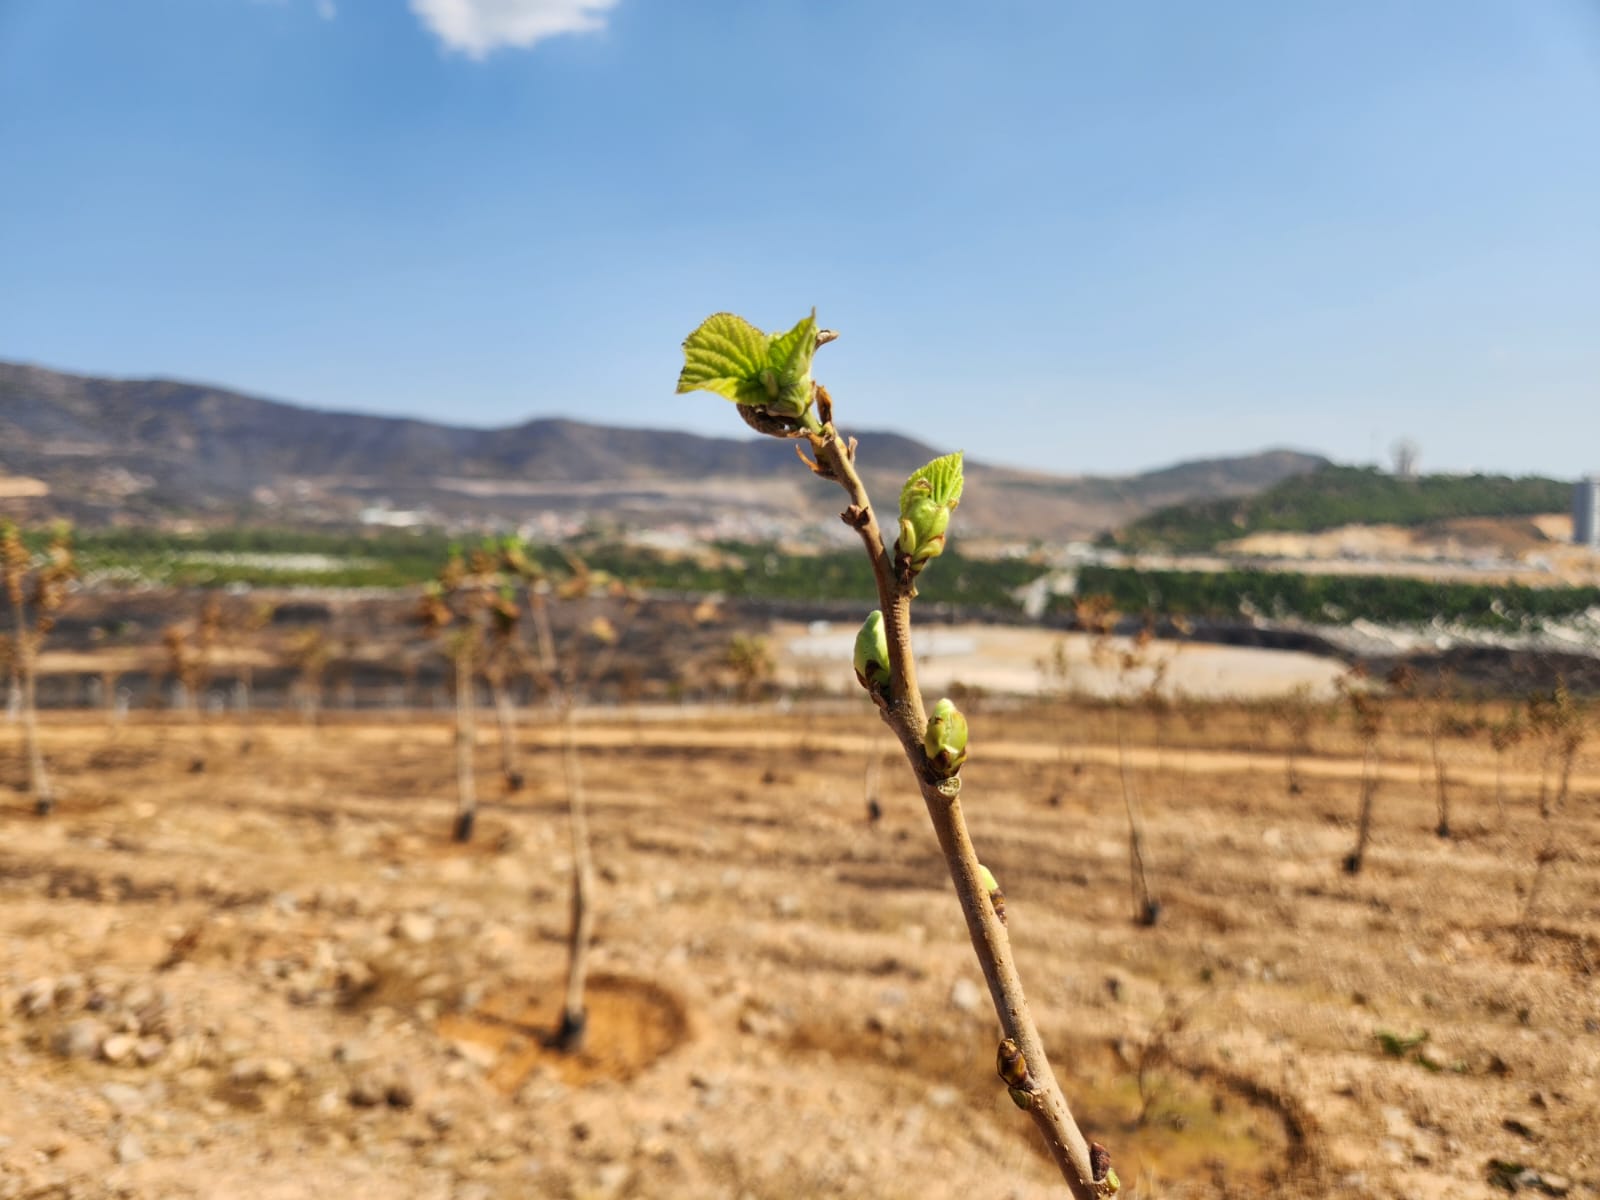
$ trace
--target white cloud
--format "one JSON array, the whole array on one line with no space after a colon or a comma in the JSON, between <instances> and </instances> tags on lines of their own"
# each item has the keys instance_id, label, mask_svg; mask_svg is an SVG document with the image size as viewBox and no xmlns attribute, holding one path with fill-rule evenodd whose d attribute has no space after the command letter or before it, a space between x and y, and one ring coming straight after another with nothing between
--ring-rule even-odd
<instances>
[{"instance_id":1,"label":"white cloud","mask_svg":"<svg viewBox=\"0 0 1600 1200\"><path fill-rule=\"evenodd\" d=\"M479 60L498 47L528 48L543 39L561 34L595 32L604 29L606 13L618 0L411 0L411 7L420 19L447 47Z\"/></svg>"}]
</instances>

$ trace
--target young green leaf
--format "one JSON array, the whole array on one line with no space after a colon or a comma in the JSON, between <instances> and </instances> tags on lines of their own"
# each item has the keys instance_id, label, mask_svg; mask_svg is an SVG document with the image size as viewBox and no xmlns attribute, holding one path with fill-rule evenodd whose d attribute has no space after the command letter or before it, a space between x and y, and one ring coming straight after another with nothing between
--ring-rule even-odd
<instances>
[{"instance_id":1,"label":"young green leaf","mask_svg":"<svg viewBox=\"0 0 1600 1200\"><path fill-rule=\"evenodd\" d=\"M902 512L915 500L926 499L937 505L953 509L960 503L963 487L963 452L958 451L933 460L913 473L902 487L900 501Z\"/></svg>"},{"instance_id":2,"label":"young green leaf","mask_svg":"<svg viewBox=\"0 0 1600 1200\"><path fill-rule=\"evenodd\" d=\"M738 403L779 417L798 418L806 412L812 401L811 363L816 346L815 310L785 334L768 335L734 313L718 313L706 319L684 342L685 363L675 390L680 393L706 389Z\"/></svg>"},{"instance_id":3,"label":"young green leaf","mask_svg":"<svg viewBox=\"0 0 1600 1200\"><path fill-rule=\"evenodd\" d=\"M895 548L908 560L913 573L920 570L928 560L941 554L944 548L951 514L960 501L963 486L962 453L957 452L934 460L911 475L901 490L899 532Z\"/></svg>"}]
</instances>

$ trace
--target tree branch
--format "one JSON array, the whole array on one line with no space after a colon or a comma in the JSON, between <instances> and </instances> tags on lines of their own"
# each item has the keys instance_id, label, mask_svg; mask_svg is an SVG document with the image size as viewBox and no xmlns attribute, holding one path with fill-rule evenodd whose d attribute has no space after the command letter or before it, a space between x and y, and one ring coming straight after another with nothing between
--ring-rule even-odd
<instances>
[{"instance_id":1,"label":"tree branch","mask_svg":"<svg viewBox=\"0 0 1600 1200\"><path fill-rule=\"evenodd\" d=\"M922 744L928 718L917 682L910 624L911 583L897 572L892 554L884 541L866 489L854 465L854 443L845 441L831 423L831 398L818 386L818 406L826 418L820 429L804 431L816 458L815 473L839 482L851 500L842 517L860 536L871 562L887 637L891 678L887 698L879 696L880 714L899 739L914 772L959 899L973 947L983 971L1004 1036L1021 1055L1020 1086L1012 1086L1012 1097L1031 1114L1075 1200L1093 1200L1112 1191L1106 1182L1109 1160L1096 1163L1055 1079L1026 1000L1011 951L1007 929L994 910L958 799L960 778L940 779L931 768Z\"/></svg>"}]
</instances>

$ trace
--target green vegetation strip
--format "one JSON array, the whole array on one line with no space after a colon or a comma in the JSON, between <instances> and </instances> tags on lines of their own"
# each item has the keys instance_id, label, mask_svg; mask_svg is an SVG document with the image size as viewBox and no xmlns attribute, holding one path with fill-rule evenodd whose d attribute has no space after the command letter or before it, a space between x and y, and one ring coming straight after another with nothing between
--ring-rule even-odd
<instances>
[{"instance_id":1,"label":"green vegetation strip","mask_svg":"<svg viewBox=\"0 0 1600 1200\"><path fill-rule=\"evenodd\" d=\"M1536 627L1541 621L1574 616L1600 604L1600 587L1532 588L1516 584L1483 584L1431 581L1395 576L1319 575L1251 570L1209 572L1157 571L1089 566L1079 571L1078 593L1109 595L1115 607L1123 613L1237 619L1249 610L1266 617L1337 623L1358 619L1387 624L1418 624L1438 618L1474 627L1511 631Z\"/></svg>"},{"instance_id":2,"label":"green vegetation strip","mask_svg":"<svg viewBox=\"0 0 1600 1200\"><path fill-rule=\"evenodd\" d=\"M87 574L175 586L221 586L235 583L260 586L397 587L420 585L432 579L452 544L472 545L475 536L454 537L435 531L327 532L244 527L182 534L143 529L80 531L76 539L81 563ZM872 583L870 568L858 552L844 549L809 555L792 555L771 544L718 543L692 555L670 555L602 540L581 539L571 547L591 566L655 589L753 598L820 601L857 600ZM1044 573L1044 566L1019 560L989 561L966 558L953 548L945 556L948 567L922 589L929 601L1011 610L1017 606L1009 592ZM555 561L560 549L534 546L533 552Z\"/></svg>"},{"instance_id":3,"label":"green vegetation strip","mask_svg":"<svg viewBox=\"0 0 1600 1200\"><path fill-rule=\"evenodd\" d=\"M1078 595L1106 594L1119 611L1132 615L1239 619L1247 610L1272 618L1333 622L1363 619L1386 624L1418 624L1438 618L1487 629L1520 630L1600 606L1600 588L1531 588L1514 584L1441 583L1394 576L1319 575L1251 570L1191 572L1086 566L1078 574ZM329 532L246 528L175 534L143 529L85 531L77 539L79 561L88 575L176 586L258 586L399 587L420 585L430 580L453 542L474 542L435 531ZM820 602L857 600L871 584L870 569L860 554L844 549L799 557L770 544L718 543L692 555L665 555L649 549L584 538L572 547L592 566L656 590L746 598ZM941 571L918 584L926 602L1016 611L1012 592L1046 572L1047 566L1022 559L983 560L964 557L954 545L943 554ZM533 552L554 561L560 550L534 546ZM1056 599L1056 615L1070 611L1070 599Z\"/></svg>"},{"instance_id":4,"label":"green vegetation strip","mask_svg":"<svg viewBox=\"0 0 1600 1200\"><path fill-rule=\"evenodd\" d=\"M1135 549L1162 547L1182 551L1205 550L1258 531L1313 532L1353 524L1386 524L1413 526L1450 518L1528 516L1569 510L1572 483L1539 477L1430 475L1406 480L1367 467L1329 466L1313 473L1288 479L1251 497L1186 504L1158 510L1131 524L1114 540Z\"/></svg>"},{"instance_id":5,"label":"green vegetation strip","mask_svg":"<svg viewBox=\"0 0 1600 1200\"><path fill-rule=\"evenodd\" d=\"M433 576L452 539L438 532L384 531L373 533L304 531L263 528L237 528L178 534L151 529L86 530L75 538L81 567L87 576L177 586L224 586L232 584L273 586L308 585L335 587L399 587L422 583Z\"/></svg>"}]
</instances>

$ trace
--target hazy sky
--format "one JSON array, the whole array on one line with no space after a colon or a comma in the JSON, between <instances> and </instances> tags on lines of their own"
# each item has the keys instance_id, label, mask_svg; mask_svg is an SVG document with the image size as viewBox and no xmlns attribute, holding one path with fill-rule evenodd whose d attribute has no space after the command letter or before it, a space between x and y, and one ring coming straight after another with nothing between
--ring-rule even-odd
<instances>
[{"instance_id":1,"label":"hazy sky","mask_svg":"<svg viewBox=\"0 0 1600 1200\"><path fill-rule=\"evenodd\" d=\"M1069 471L1116 471L1277 444L1367 461L1410 434L1428 467L1571 473L1600 467L1600 0L1330 0L1326 3L1034 0L0 0L0 356L85 372L194 378L315 405L498 425L548 415L742 434L726 400L672 395L682 337L707 313L730 308L771 329L809 310L844 335L817 360L847 427L896 427L991 460Z\"/></svg>"}]
</instances>

